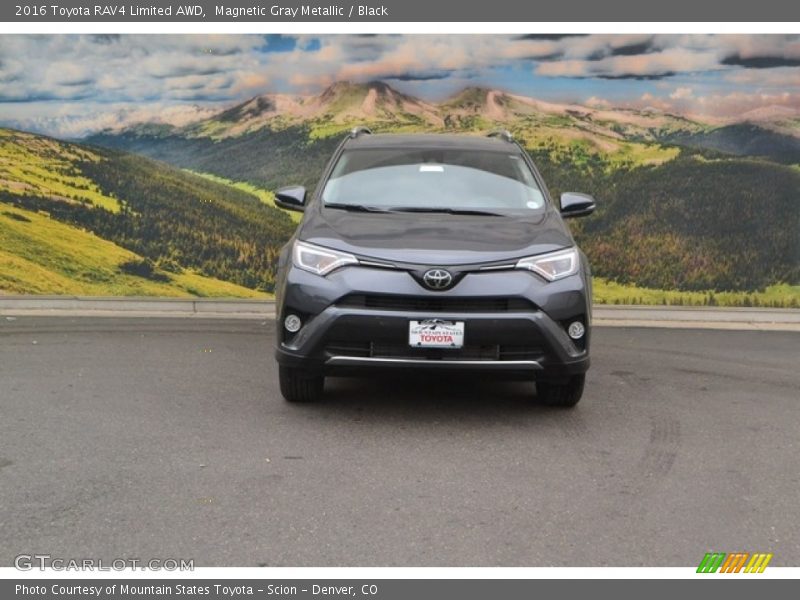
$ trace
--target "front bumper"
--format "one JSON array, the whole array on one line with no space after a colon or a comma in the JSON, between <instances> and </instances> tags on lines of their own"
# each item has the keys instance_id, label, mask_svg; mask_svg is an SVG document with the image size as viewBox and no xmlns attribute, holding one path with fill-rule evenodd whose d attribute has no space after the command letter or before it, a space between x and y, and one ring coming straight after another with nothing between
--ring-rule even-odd
<instances>
[{"instance_id":1,"label":"front bumper","mask_svg":"<svg viewBox=\"0 0 800 600\"><path fill-rule=\"evenodd\" d=\"M590 310L587 300L586 275L581 273L557 282L546 283L533 274L521 270L469 274L450 291L432 292L421 287L407 272L363 267L347 267L324 278L290 267L279 289L278 340L276 355L279 364L331 375L342 374L355 370L404 368L497 371L550 379L584 373L589 367ZM464 348L460 349L415 348L408 345L408 321L435 318L465 322ZM584 339L576 344L566 333L564 325L577 317L588 326ZM282 327L283 318L291 312L300 315L305 325L295 334L289 334ZM511 299L506 309L497 309L493 300ZM377 303L351 301L353 297L389 300ZM377 290L392 290L382 294Z\"/></svg>"}]
</instances>

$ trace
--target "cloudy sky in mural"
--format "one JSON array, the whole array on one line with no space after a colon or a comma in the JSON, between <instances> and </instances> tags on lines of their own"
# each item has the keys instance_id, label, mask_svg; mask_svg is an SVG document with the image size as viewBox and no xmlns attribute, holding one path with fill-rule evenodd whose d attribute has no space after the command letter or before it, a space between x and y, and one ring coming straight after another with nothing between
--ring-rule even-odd
<instances>
[{"instance_id":1,"label":"cloudy sky in mural","mask_svg":"<svg viewBox=\"0 0 800 600\"><path fill-rule=\"evenodd\" d=\"M649 107L712 120L726 119L755 109L774 110L777 106L800 111L800 36L766 35L426 35L332 36L228 35L139 35L43 36L0 36L0 123L65 136L75 136L143 120L160 120L180 124L262 93L316 94L333 82L382 80L403 91L435 102L467 86L493 87L546 100L637 108Z\"/></svg>"}]
</instances>

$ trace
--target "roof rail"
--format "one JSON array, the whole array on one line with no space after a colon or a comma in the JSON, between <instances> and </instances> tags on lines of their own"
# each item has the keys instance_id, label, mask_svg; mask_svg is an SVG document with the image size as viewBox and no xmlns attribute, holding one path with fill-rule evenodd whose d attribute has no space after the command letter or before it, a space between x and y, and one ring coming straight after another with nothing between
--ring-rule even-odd
<instances>
[{"instance_id":1,"label":"roof rail","mask_svg":"<svg viewBox=\"0 0 800 600\"><path fill-rule=\"evenodd\" d=\"M349 136L352 140L358 137L363 134L372 134L372 131L368 127L364 126L356 126L351 129Z\"/></svg>"},{"instance_id":2,"label":"roof rail","mask_svg":"<svg viewBox=\"0 0 800 600\"><path fill-rule=\"evenodd\" d=\"M503 129L499 129L488 133L486 137L497 137L502 139L507 142L512 143L514 139L513 135L507 130Z\"/></svg>"}]
</instances>

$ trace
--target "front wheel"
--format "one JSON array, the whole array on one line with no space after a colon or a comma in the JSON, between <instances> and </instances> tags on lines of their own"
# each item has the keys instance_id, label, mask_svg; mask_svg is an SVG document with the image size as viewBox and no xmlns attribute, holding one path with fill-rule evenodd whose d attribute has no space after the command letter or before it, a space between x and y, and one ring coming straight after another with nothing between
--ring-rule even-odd
<instances>
[{"instance_id":1,"label":"front wheel","mask_svg":"<svg viewBox=\"0 0 800 600\"><path fill-rule=\"evenodd\" d=\"M585 374L571 376L565 383L556 383L544 381L536 383L537 396L540 402L549 406L569 408L574 407L580 400L583 393L585 382Z\"/></svg>"},{"instance_id":2,"label":"front wheel","mask_svg":"<svg viewBox=\"0 0 800 600\"><path fill-rule=\"evenodd\" d=\"M305 403L316 402L322 397L324 385L324 375L310 375L301 369L279 366L279 380L280 390L285 400L292 403Z\"/></svg>"}]
</instances>

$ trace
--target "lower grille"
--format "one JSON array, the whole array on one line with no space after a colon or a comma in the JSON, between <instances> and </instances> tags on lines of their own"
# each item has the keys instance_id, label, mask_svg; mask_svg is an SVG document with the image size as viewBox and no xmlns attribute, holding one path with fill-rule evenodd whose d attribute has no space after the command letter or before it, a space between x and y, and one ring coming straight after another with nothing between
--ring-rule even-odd
<instances>
[{"instance_id":1,"label":"lower grille","mask_svg":"<svg viewBox=\"0 0 800 600\"><path fill-rule=\"evenodd\" d=\"M414 348L405 344L371 343L371 357L388 358L426 358L432 360L446 358L455 360L459 359L466 360L498 360L498 345L466 345L458 349L420 348Z\"/></svg>"},{"instance_id":2,"label":"lower grille","mask_svg":"<svg viewBox=\"0 0 800 600\"><path fill-rule=\"evenodd\" d=\"M371 357L371 343L367 342L331 342L325 346L325 352L330 355L358 357Z\"/></svg>"},{"instance_id":3,"label":"lower grille","mask_svg":"<svg viewBox=\"0 0 800 600\"><path fill-rule=\"evenodd\" d=\"M541 347L526 345L466 345L459 349L416 348L403 344L380 342L355 342L333 341L327 344L325 350L329 356L344 356L362 358L408 358L432 360L475 360L498 361L525 360L538 360L542 358L544 353Z\"/></svg>"}]
</instances>

